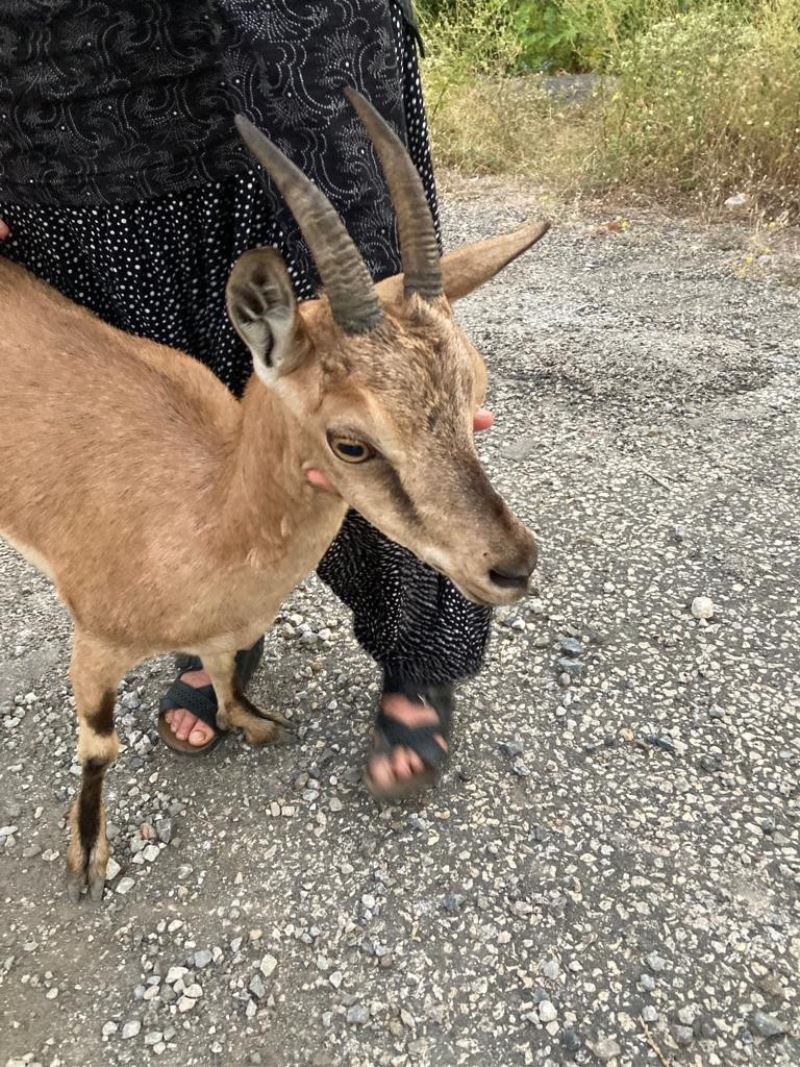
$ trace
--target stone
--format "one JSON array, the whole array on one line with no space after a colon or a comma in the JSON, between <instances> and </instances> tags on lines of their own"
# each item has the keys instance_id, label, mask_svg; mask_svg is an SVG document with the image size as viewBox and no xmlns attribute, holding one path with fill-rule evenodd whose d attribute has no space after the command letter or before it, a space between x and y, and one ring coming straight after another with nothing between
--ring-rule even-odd
<instances>
[{"instance_id":1,"label":"stone","mask_svg":"<svg viewBox=\"0 0 800 1067\"><path fill-rule=\"evenodd\" d=\"M269 978L275 970L278 964L277 958L267 953L262 959L259 966L261 971L265 978Z\"/></svg>"},{"instance_id":2,"label":"stone","mask_svg":"<svg viewBox=\"0 0 800 1067\"><path fill-rule=\"evenodd\" d=\"M542 1000L538 1006L538 1011L539 1017L542 1023L549 1023L555 1021L557 1017L557 1012L555 1007L550 1000Z\"/></svg>"},{"instance_id":3,"label":"stone","mask_svg":"<svg viewBox=\"0 0 800 1067\"><path fill-rule=\"evenodd\" d=\"M346 1021L352 1025L365 1025L369 1020L369 1012L367 1008L360 1004L354 1004L347 1010L346 1017Z\"/></svg>"},{"instance_id":4,"label":"stone","mask_svg":"<svg viewBox=\"0 0 800 1067\"><path fill-rule=\"evenodd\" d=\"M657 973L663 972L666 969L667 963L658 953L654 951L647 956L646 961L651 970Z\"/></svg>"},{"instance_id":5,"label":"stone","mask_svg":"<svg viewBox=\"0 0 800 1067\"><path fill-rule=\"evenodd\" d=\"M694 598L691 604L691 613L693 617L699 620L709 620L715 615L715 606L712 600L706 596L699 596Z\"/></svg>"},{"instance_id":6,"label":"stone","mask_svg":"<svg viewBox=\"0 0 800 1067\"><path fill-rule=\"evenodd\" d=\"M108 860L106 872L106 881L110 881L117 877L120 874L121 870L120 864L112 857Z\"/></svg>"},{"instance_id":7,"label":"stone","mask_svg":"<svg viewBox=\"0 0 800 1067\"><path fill-rule=\"evenodd\" d=\"M564 673L573 678L579 678L583 672L583 665L575 659L565 656L561 656L557 662L557 667L560 673Z\"/></svg>"},{"instance_id":8,"label":"stone","mask_svg":"<svg viewBox=\"0 0 800 1067\"><path fill-rule=\"evenodd\" d=\"M179 966L173 966L168 970L165 980L168 985L174 985L179 980L183 978L188 972L188 968Z\"/></svg>"},{"instance_id":9,"label":"stone","mask_svg":"<svg viewBox=\"0 0 800 1067\"><path fill-rule=\"evenodd\" d=\"M122 1039L130 1039L135 1037L140 1033L141 1027L141 1022L138 1020L130 1020L123 1025L122 1034L121 1033Z\"/></svg>"},{"instance_id":10,"label":"stone","mask_svg":"<svg viewBox=\"0 0 800 1067\"><path fill-rule=\"evenodd\" d=\"M121 878L115 888L116 894L125 895L134 887L135 883L133 878L127 876L122 878Z\"/></svg>"},{"instance_id":11,"label":"stone","mask_svg":"<svg viewBox=\"0 0 800 1067\"><path fill-rule=\"evenodd\" d=\"M597 1041L593 1046L595 1055L602 1061L606 1062L615 1058L621 1054L621 1047L615 1039L608 1037Z\"/></svg>"},{"instance_id":12,"label":"stone","mask_svg":"<svg viewBox=\"0 0 800 1067\"><path fill-rule=\"evenodd\" d=\"M560 968L558 962L555 960L548 960L542 968L542 975L549 980L554 980L558 978Z\"/></svg>"},{"instance_id":13,"label":"stone","mask_svg":"<svg viewBox=\"0 0 800 1067\"><path fill-rule=\"evenodd\" d=\"M177 1007L179 1012L185 1013L193 1009L196 1004L196 1000L185 995L178 1000Z\"/></svg>"},{"instance_id":14,"label":"stone","mask_svg":"<svg viewBox=\"0 0 800 1067\"><path fill-rule=\"evenodd\" d=\"M266 993L266 988L263 979L259 973L256 973L251 980L248 987L250 991L256 999L262 999Z\"/></svg>"},{"instance_id":15,"label":"stone","mask_svg":"<svg viewBox=\"0 0 800 1067\"><path fill-rule=\"evenodd\" d=\"M754 1013L752 1020L752 1027L758 1035L767 1038L777 1037L787 1033L787 1026L783 1022L773 1015L758 1011Z\"/></svg>"},{"instance_id":16,"label":"stone","mask_svg":"<svg viewBox=\"0 0 800 1067\"><path fill-rule=\"evenodd\" d=\"M677 1025L673 1027L673 1032L676 1042L680 1045L685 1046L690 1045L695 1035L691 1026Z\"/></svg>"},{"instance_id":17,"label":"stone","mask_svg":"<svg viewBox=\"0 0 800 1067\"><path fill-rule=\"evenodd\" d=\"M577 657L583 654L584 650L583 644L578 639L571 637L560 639L559 646L565 656L573 657Z\"/></svg>"},{"instance_id":18,"label":"stone","mask_svg":"<svg viewBox=\"0 0 800 1067\"><path fill-rule=\"evenodd\" d=\"M443 906L445 910L452 914L456 914L461 908L465 901L465 896L456 892L452 892L445 895L443 902Z\"/></svg>"},{"instance_id":19,"label":"stone","mask_svg":"<svg viewBox=\"0 0 800 1067\"><path fill-rule=\"evenodd\" d=\"M195 967L199 969L204 968L210 964L212 960L212 953L208 950L200 950L195 953L193 958Z\"/></svg>"}]
</instances>

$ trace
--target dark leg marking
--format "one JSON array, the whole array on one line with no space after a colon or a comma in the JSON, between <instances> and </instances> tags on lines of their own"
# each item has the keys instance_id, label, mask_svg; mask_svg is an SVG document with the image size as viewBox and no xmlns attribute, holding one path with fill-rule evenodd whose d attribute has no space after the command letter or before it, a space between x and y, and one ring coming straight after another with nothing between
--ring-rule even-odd
<instances>
[{"instance_id":1,"label":"dark leg marking","mask_svg":"<svg viewBox=\"0 0 800 1067\"><path fill-rule=\"evenodd\" d=\"M115 704L115 693L111 690L106 690L101 698L99 710L91 715L87 716L87 725L97 734L103 736L107 736L113 733L114 727L113 716Z\"/></svg>"},{"instance_id":2,"label":"dark leg marking","mask_svg":"<svg viewBox=\"0 0 800 1067\"><path fill-rule=\"evenodd\" d=\"M237 681L235 681L233 688L234 699L248 712L255 717L263 721L269 721L277 724L278 726L291 731L297 730L284 716L276 712L266 712L253 703L244 693L241 689Z\"/></svg>"},{"instance_id":3,"label":"dark leg marking","mask_svg":"<svg viewBox=\"0 0 800 1067\"><path fill-rule=\"evenodd\" d=\"M108 761L96 759L88 759L83 766L81 786L78 802L78 828L81 845L83 850L84 864L88 866L89 859L99 834L102 805L102 791L104 776Z\"/></svg>"},{"instance_id":4,"label":"dark leg marking","mask_svg":"<svg viewBox=\"0 0 800 1067\"><path fill-rule=\"evenodd\" d=\"M258 707L247 697L238 684L234 684L233 689L233 693L235 700L243 706L250 713L259 717L263 717L263 715Z\"/></svg>"}]
</instances>

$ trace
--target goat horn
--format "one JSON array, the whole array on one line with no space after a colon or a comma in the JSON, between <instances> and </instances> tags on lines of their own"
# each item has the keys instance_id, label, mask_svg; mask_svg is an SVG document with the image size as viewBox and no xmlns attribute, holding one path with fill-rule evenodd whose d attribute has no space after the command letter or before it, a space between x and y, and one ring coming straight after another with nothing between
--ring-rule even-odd
<instances>
[{"instance_id":1,"label":"goat horn","mask_svg":"<svg viewBox=\"0 0 800 1067\"><path fill-rule=\"evenodd\" d=\"M369 134L381 163L397 217L406 296L413 292L419 294L424 300L433 300L444 292L438 244L431 213L420 176L402 141L377 111L360 93L349 87L344 92Z\"/></svg>"},{"instance_id":2,"label":"goat horn","mask_svg":"<svg viewBox=\"0 0 800 1067\"><path fill-rule=\"evenodd\" d=\"M235 118L237 128L247 147L271 177L293 214L313 256L335 320L346 333L364 333L373 329L381 322L383 315L373 280L364 260L337 213L325 195L260 131L241 114Z\"/></svg>"}]
</instances>

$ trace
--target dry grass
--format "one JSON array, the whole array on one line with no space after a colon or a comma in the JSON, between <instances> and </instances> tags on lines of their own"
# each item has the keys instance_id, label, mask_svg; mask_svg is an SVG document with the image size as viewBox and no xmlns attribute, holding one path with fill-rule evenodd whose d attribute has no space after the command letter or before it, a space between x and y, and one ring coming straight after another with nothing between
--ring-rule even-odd
<instances>
[{"instance_id":1,"label":"dry grass","mask_svg":"<svg viewBox=\"0 0 800 1067\"><path fill-rule=\"evenodd\" d=\"M496 72L514 70L516 41L498 0L472 5L470 25L428 26L429 54L425 72L435 151L439 161L471 173L522 173L561 195L600 194L620 187L645 195L681 199L711 209L733 194L744 193L750 206L776 217L797 218L800 214L800 0L771 0L748 8L704 4L656 22L619 46L607 65L612 73L601 92L582 105L565 105L546 94L538 77L518 78Z\"/></svg>"}]
</instances>

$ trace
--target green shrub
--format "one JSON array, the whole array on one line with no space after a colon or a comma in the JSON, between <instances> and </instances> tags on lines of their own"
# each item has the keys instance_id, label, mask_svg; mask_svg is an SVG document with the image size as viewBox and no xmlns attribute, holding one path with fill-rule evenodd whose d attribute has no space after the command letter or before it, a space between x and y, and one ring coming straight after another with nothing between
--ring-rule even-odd
<instances>
[{"instance_id":1,"label":"green shrub","mask_svg":"<svg viewBox=\"0 0 800 1067\"><path fill-rule=\"evenodd\" d=\"M675 194L715 205L734 192L748 192L758 206L800 214L800 0L556 0L537 4L500 0L447 0L424 24L429 56L424 68L436 155L442 162L475 172L500 171L525 174L569 194L582 190L600 192L616 185L666 196ZM580 107L553 101L536 76L516 77L528 64L568 66L554 59L561 54L574 67L608 74L597 97ZM525 22L534 6L542 19L547 10L556 11L562 23Z\"/></svg>"}]
</instances>

